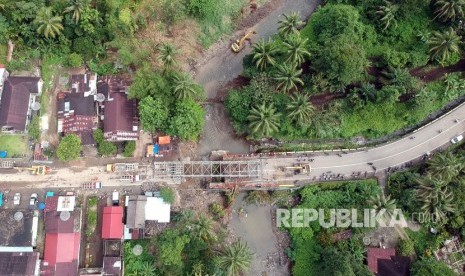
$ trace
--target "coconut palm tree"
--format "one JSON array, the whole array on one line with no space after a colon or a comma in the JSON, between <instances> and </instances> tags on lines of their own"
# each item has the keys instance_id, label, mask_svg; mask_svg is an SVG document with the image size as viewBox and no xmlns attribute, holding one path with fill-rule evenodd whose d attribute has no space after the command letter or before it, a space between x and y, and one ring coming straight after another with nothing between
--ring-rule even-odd
<instances>
[{"instance_id":1,"label":"coconut palm tree","mask_svg":"<svg viewBox=\"0 0 465 276\"><path fill-rule=\"evenodd\" d=\"M302 69L298 69L294 66L290 64L285 64L281 65L278 65L277 70L277 71L274 76L274 78L277 82L277 88L287 92L293 89L297 89L297 84L304 85L303 81L300 77L302 73Z\"/></svg>"},{"instance_id":2,"label":"coconut palm tree","mask_svg":"<svg viewBox=\"0 0 465 276\"><path fill-rule=\"evenodd\" d=\"M452 193L448 191L447 183L439 177L435 177L429 174L424 177L417 180L418 187L417 190L417 198L422 204L421 208L425 216L431 220L437 220L436 223L441 225L445 220L447 213L451 213L455 211L455 209L452 203L453 199Z\"/></svg>"},{"instance_id":3,"label":"coconut palm tree","mask_svg":"<svg viewBox=\"0 0 465 276\"><path fill-rule=\"evenodd\" d=\"M428 171L434 176L438 177L446 182L450 181L459 175L461 171L464 167L464 160L454 155L449 151L436 155L426 163L429 165Z\"/></svg>"},{"instance_id":4,"label":"coconut palm tree","mask_svg":"<svg viewBox=\"0 0 465 276\"><path fill-rule=\"evenodd\" d=\"M427 174L427 175L423 177L416 180L418 187L417 193L419 200L424 201L432 200L436 199L438 195L445 187L447 183L439 176L434 176L430 174Z\"/></svg>"},{"instance_id":5,"label":"coconut palm tree","mask_svg":"<svg viewBox=\"0 0 465 276\"><path fill-rule=\"evenodd\" d=\"M163 43L159 49L159 54L158 58L163 64L165 70L171 69L171 68L177 64L176 57L178 53L178 51L172 44Z\"/></svg>"},{"instance_id":6,"label":"coconut palm tree","mask_svg":"<svg viewBox=\"0 0 465 276\"><path fill-rule=\"evenodd\" d=\"M299 125L303 125L307 124L311 122L311 117L315 109L306 95L302 94L295 94L291 99L291 101L287 104L286 108L288 112L288 116Z\"/></svg>"},{"instance_id":7,"label":"coconut palm tree","mask_svg":"<svg viewBox=\"0 0 465 276\"><path fill-rule=\"evenodd\" d=\"M267 68L265 67L275 65L276 61L274 56L278 51L276 45L273 41L269 40L266 43L262 38L260 41L253 45L252 56L253 54L253 60L258 68L261 70L263 70Z\"/></svg>"},{"instance_id":8,"label":"coconut palm tree","mask_svg":"<svg viewBox=\"0 0 465 276\"><path fill-rule=\"evenodd\" d=\"M419 199L422 203L421 209L428 220L426 221L432 221L437 223L435 224L442 224L445 222L447 213L454 213L455 211L453 200L453 195L446 186L441 189L437 189L434 187L427 187L427 186L422 188L427 190L419 190L419 194ZM430 195L426 197L423 196L426 194ZM423 195L420 194L423 193Z\"/></svg>"},{"instance_id":9,"label":"coconut palm tree","mask_svg":"<svg viewBox=\"0 0 465 276\"><path fill-rule=\"evenodd\" d=\"M308 38L302 39L300 35L291 35L282 43L283 47L283 51L286 58L286 62L291 63L299 67L310 55L310 53L307 49L307 44Z\"/></svg>"},{"instance_id":10,"label":"coconut palm tree","mask_svg":"<svg viewBox=\"0 0 465 276\"><path fill-rule=\"evenodd\" d=\"M49 36L53 38L61 33L63 29L62 20L62 16L58 16L54 15L51 7L42 7L38 12L34 20L34 24L38 25L37 32L43 35L48 39Z\"/></svg>"},{"instance_id":11,"label":"coconut palm tree","mask_svg":"<svg viewBox=\"0 0 465 276\"><path fill-rule=\"evenodd\" d=\"M462 18L464 17L465 1L463 0L436 0L434 4L435 9L434 13L436 14L435 19L437 18L442 21L444 22L449 21L454 21L457 19Z\"/></svg>"},{"instance_id":12,"label":"coconut palm tree","mask_svg":"<svg viewBox=\"0 0 465 276\"><path fill-rule=\"evenodd\" d=\"M193 225L191 233L196 237L205 241L206 242L208 242L216 240L216 237L213 230L213 222L206 216L202 214L193 222Z\"/></svg>"},{"instance_id":13,"label":"coconut palm tree","mask_svg":"<svg viewBox=\"0 0 465 276\"><path fill-rule=\"evenodd\" d=\"M392 2L385 0L383 0L383 5L379 6L376 12L375 12L380 18L380 22L382 23L384 32L387 29L392 26L396 27L397 25L397 21L395 17L399 7L398 5L392 4Z\"/></svg>"},{"instance_id":14,"label":"coconut palm tree","mask_svg":"<svg viewBox=\"0 0 465 276\"><path fill-rule=\"evenodd\" d=\"M461 44L460 38L452 28L442 33L437 31L433 32L428 42L430 49L429 51L431 60L436 60L441 63L449 59L451 55L455 53L459 53L460 49L459 45Z\"/></svg>"},{"instance_id":15,"label":"coconut palm tree","mask_svg":"<svg viewBox=\"0 0 465 276\"><path fill-rule=\"evenodd\" d=\"M382 193L380 193L373 197L368 200L368 203L377 211L379 211L383 209L386 211L386 215L391 216L396 208L396 200L394 199L390 199L390 195L386 196Z\"/></svg>"},{"instance_id":16,"label":"coconut palm tree","mask_svg":"<svg viewBox=\"0 0 465 276\"><path fill-rule=\"evenodd\" d=\"M281 36L285 37L289 35L294 33L298 33L298 28L302 26L305 23L300 19L300 15L296 12L292 12L291 14L287 15L283 14L283 19L279 20L279 25L278 29Z\"/></svg>"},{"instance_id":17,"label":"coconut palm tree","mask_svg":"<svg viewBox=\"0 0 465 276\"><path fill-rule=\"evenodd\" d=\"M70 4L69 6L65 8L64 13L71 13L72 11L72 18L76 24L79 22L82 11L84 8L88 3L88 1L86 0L70 0L69 3Z\"/></svg>"},{"instance_id":18,"label":"coconut palm tree","mask_svg":"<svg viewBox=\"0 0 465 276\"><path fill-rule=\"evenodd\" d=\"M275 132L278 131L278 128L281 114L277 112L273 105L266 105L266 103L262 103L262 104L252 108L248 117L247 118L249 121L249 128L252 135L259 137L268 137Z\"/></svg>"},{"instance_id":19,"label":"coconut palm tree","mask_svg":"<svg viewBox=\"0 0 465 276\"><path fill-rule=\"evenodd\" d=\"M174 96L179 100L191 99L195 99L199 97L201 92L201 87L193 81L190 75L184 73L180 73L173 76L173 86L172 86Z\"/></svg>"},{"instance_id":20,"label":"coconut palm tree","mask_svg":"<svg viewBox=\"0 0 465 276\"><path fill-rule=\"evenodd\" d=\"M248 246L240 241L236 241L230 245L227 245L220 254L218 258L218 264L220 269L226 273L226 275L231 276L241 275L241 273L247 271L250 267L253 255Z\"/></svg>"}]
</instances>

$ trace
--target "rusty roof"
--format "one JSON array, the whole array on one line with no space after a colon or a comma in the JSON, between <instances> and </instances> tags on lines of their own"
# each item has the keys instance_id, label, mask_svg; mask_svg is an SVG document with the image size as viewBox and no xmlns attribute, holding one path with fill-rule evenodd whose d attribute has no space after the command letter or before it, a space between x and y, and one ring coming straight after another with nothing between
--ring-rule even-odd
<instances>
[{"instance_id":1,"label":"rusty roof","mask_svg":"<svg viewBox=\"0 0 465 276\"><path fill-rule=\"evenodd\" d=\"M30 94L36 94L39 92L38 83L41 79L37 77L10 77L5 80L0 106L0 126L8 126L12 127L16 130L24 131L26 125Z\"/></svg>"}]
</instances>

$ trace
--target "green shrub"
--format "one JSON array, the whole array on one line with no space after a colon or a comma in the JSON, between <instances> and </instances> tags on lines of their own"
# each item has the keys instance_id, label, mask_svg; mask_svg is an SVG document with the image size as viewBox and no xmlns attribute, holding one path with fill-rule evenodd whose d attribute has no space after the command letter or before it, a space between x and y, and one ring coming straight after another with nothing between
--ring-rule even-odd
<instances>
[{"instance_id":1,"label":"green shrub","mask_svg":"<svg viewBox=\"0 0 465 276\"><path fill-rule=\"evenodd\" d=\"M160 194L161 198L165 201L164 202L171 204L174 203L175 197L175 195L173 189L169 187L164 187L160 189Z\"/></svg>"},{"instance_id":2,"label":"green shrub","mask_svg":"<svg viewBox=\"0 0 465 276\"><path fill-rule=\"evenodd\" d=\"M82 148L81 145L81 141L79 137L74 134L70 134L61 139L57 149L57 156L59 160L67 162L67 161L71 161L76 159L80 156L80 152Z\"/></svg>"},{"instance_id":3,"label":"green shrub","mask_svg":"<svg viewBox=\"0 0 465 276\"><path fill-rule=\"evenodd\" d=\"M33 139L36 142L38 142L40 138L41 133L40 124L40 120L39 116L36 115L35 117L34 115L29 125L28 126L28 133L29 137Z\"/></svg>"},{"instance_id":4,"label":"green shrub","mask_svg":"<svg viewBox=\"0 0 465 276\"><path fill-rule=\"evenodd\" d=\"M396 252L402 256L412 256L415 252L413 241L409 239L404 239L406 240L401 240L398 247L398 251Z\"/></svg>"},{"instance_id":5,"label":"green shrub","mask_svg":"<svg viewBox=\"0 0 465 276\"><path fill-rule=\"evenodd\" d=\"M117 150L117 148L115 144L111 142L107 141L102 141L98 146L98 152L102 155L107 156L111 156L116 154Z\"/></svg>"},{"instance_id":6,"label":"green shrub","mask_svg":"<svg viewBox=\"0 0 465 276\"><path fill-rule=\"evenodd\" d=\"M83 59L82 56L76 53L71 53L68 57L67 64L69 67L74 68L81 67L83 63Z\"/></svg>"},{"instance_id":7,"label":"green shrub","mask_svg":"<svg viewBox=\"0 0 465 276\"><path fill-rule=\"evenodd\" d=\"M104 141L104 137L103 132L101 129L95 129L93 132L93 137L97 144L99 144L103 142Z\"/></svg>"},{"instance_id":8,"label":"green shrub","mask_svg":"<svg viewBox=\"0 0 465 276\"><path fill-rule=\"evenodd\" d=\"M129 141L127 142L126 142L124 147L123 156L128 157L132 157L134 156L134 152L136 148L136 142L134 141Z\"/></svg>"},{"instance_id":9,"label":"green shrub","mask_svg":"<svg viewBox=\"0 0 465 276\"><path fill-rule=\"evenodd\" d=\"M271 200L272 198L269 192L268 191L256 190L257 191L252 191L248 192L245 198L245 201L249 204L267 204L271 203Z\"/></svg>"},{"instance_id":10,"label":"green shrub","mask_svg":"<svg viewBox=\"0 0 465 276\"><path fill-rule=\"evenodd\" d=\"M215 202L216 203L212 203L209 207L209 209L214 218L217 220L224 218L225 214L225 212L224 208L220 204Z\"/></svg>"}]
</instances>

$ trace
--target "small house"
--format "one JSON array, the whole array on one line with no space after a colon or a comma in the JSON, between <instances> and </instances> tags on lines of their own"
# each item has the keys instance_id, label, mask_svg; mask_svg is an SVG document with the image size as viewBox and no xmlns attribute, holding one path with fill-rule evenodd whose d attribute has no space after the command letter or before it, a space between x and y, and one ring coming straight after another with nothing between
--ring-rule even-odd
<instances>
[{"instance_id":1,"label":"small house","mask_svg":"<svg viewBox=\"0 0 465 276\"><path fill-rule=\"evenodd\" d=\"M116 76L104 76L98 78L97 88L98 94L102 95L102 100L99 104L100 108L103 109L101 118L103 122L104 138L108 141L136 141L139 137L139 123L137 105L136 100L130 99L129 100L127 90L130 84L130 81L122 77Z\"/></svg>"},{"instance_id":2,"label":"small house","mask_svg":"<svg viewBox=\"0 0 465 276\"><path fill-rule=\"evenodd\" d=\"M367 251L368 267L371 272L378 276L408 276L410 267L410 258L403 256L396 256L396 250L393 248L374 248L370 247Z\"/></svg>"},{"instance_id":3,"label":"small house","mask_svg":"<svg viewBox=\"0 0 465 276\"><path fill-rule=\"evenodd\" d=\"M121 240L123 237L123 207L119 206L108 206L104 208L103 212L102 231L102 239L117 239Z\"/></svg>"},{"instance_id":4,"label":"small house","mask_svg":"<svg viewBox=\"0 0 465 276\"><path fill-rule=\"evenodd\" d=\"M32 104L36 102L42 91L43 81L38 77L14 77L10 76L3 82L3 90L1 94L0 105L0 127L2 131L15 132L25 132L32 116Z\"/></svg>"}]
</instances>

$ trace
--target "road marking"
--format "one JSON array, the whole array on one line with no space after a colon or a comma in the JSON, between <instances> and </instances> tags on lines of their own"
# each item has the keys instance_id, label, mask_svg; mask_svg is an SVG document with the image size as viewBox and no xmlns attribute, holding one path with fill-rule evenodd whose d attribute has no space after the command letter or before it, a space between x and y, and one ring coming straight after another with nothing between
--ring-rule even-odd
<instances>
[{"instance_id":1,"label":"road marking","mask_svg":"<svg viewBox=\"0 0 465 276\"><path fill-rule=\"evenodd\" d=\"M442 135L445 134L452 129L461 125L460 123L457 123L438 134L421 143L418 144L406 150L396 153L396 154L377 159L367 161L367 162L354 163L350 164L336 166L324 167L312 167L312 170L326 169L335 168L347 167L359 165L363 165L364 164L368 166L368 162L374 163L375 162L391 158L410 151L429 142L437 137ZM423 153L418 156L414 158L407 161L405 161L393 166L396 166L400 164L403 164L410 161L422 156L422 155L426 153ZM434 150L450 142L448 141L433 149ZM379 149L377 148L376 148L372 150ZM402 139L400 140L406 140L404 139L406 138Z\"/></svg>"}]
</instances>

